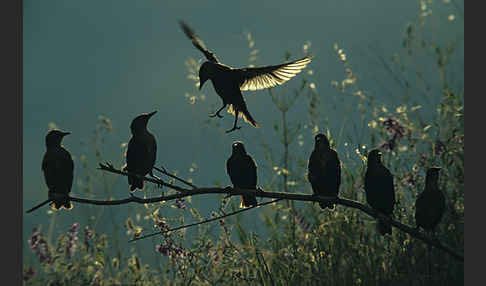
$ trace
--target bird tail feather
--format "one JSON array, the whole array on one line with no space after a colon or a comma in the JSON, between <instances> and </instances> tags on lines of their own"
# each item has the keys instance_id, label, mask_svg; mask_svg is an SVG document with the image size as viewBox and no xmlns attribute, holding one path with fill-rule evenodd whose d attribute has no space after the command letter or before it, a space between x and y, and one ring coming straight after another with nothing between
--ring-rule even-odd
<instances>
[{"instance_id":1,"label":"bird tail feather","mask_svg":"<svg viewBox=\"0 0 486 286\"><path fill-rule=\"evenodd\" d=\"M244 208L248 207L255 206L257 205L257 201L255 196L247 195L242 195L241 197L240 208Z\"/></svg>"},{"instance_id":2,"label":"bird tail feather","mask_svg":"<svg viewBox=\"0 0 486 286\"><path fill-rule=\"evenodd\" d=\"M73 208L73 204L67 199L62 199L60 200L56 200L50 203L52 209L56 211L57 211L63 208L67 210L71 210Z\"/></svg>"},{"instance_id":3,"label":"bird tail feather","mask_svg":"<svg viewBox=\"0 0 486 286\"><path fill-rule=\"evenodd\" d=\"M144 186L143 180L133 177L128 177L130 178L129 182L130 188L130 192L134 192L137 188L141 190L145 187Z\"/></svg>"},{"instance_id":4,"label":"bird tail feather","mask_svg":"<svg viewBox=\"0 0 486 286\"><path fill-rule=\"evenodd\" d=\"M330 210L334 210L335 205L331 202L319 202L320 207L323 209L329 208Z\"/></svg>"},{"instance_id":5,"label":"bird tail feather","mask_svg":"<svg viewBox=\"0 0 486 286\"><path fill-rule=\"evenodd\" d=\"M246 106L246 104L245 103L241 109L239 109L238 116L240 119L241 117L245 120L244 121L252 125L257 128L258 128L258 124L257 123L253 118L249 112ZM233 115L235 115L235 109L233 104L230 104L229 108L228 108L227 112Z\"/></svg>"},{"instance_id":6,"label":"bird tail feather","mask_svg":"<svg viewBox=\"0 0 486 286\"><path fill-rule=\"evenodd\" d=\"M377 226L376 224L378 232L382 235L389 234L391 235L392 233L392 229L391 225L385 222L384 220L378 219Z\"/></svg>"}]
</instances>

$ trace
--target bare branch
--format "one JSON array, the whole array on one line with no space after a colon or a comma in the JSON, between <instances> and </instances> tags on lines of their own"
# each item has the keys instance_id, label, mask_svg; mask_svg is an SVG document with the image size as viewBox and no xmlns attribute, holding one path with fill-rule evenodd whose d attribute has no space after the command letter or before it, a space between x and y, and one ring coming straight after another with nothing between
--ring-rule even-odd
<instances>
[{"instance_id":1,"label":"bare branch","mask_svg":"<svg viewBox=\"0 0 486 286\"><path fill-rule=\"evenodd\" d=\"M153 168L158 171L162 173L183 183L193 188L194 189L196 189L198 187L193 184L185 180L167 172L165 169L165 168L160 169L154 166Z\"/></svg>"}]
</instances>

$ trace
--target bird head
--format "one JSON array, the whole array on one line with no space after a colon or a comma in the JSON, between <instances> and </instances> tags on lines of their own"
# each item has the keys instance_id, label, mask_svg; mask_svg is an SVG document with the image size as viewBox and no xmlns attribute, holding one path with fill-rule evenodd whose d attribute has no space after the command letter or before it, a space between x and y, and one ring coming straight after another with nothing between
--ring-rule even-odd
<instances>
[{"instance_id":1,"label":"bird head","mask_svg":"<svg viewBox=\"0 0 486 286\"><path fill-rule=\"evenodd\" d=\"M134 119L133 120L130 126L130 127L132 134L135 134L143 131L146 130L147 125L149 120L157 111L154 111L150 113L144 113L138 116Z\"/></svg>"},{"instance_id":2,"label":"bird head","mask_svg":"<svg viewBox=\"0 0 486 286\"><path fill-rule=\"evenodd\" d=\"M199 81L200 79L199 89L201 89L205 82L209 79L213 69L213 67L212 63L208 62L204 62L202 66L200 67L199 72Z\"/></svg>"},{"instance_id":3,"label":"bird head","mask_svg":"<svg viewBox=\"0 0 486 286\"><path fill-rule=\"evenodd\" d=\"M243 142L239 141L235 141L232 145L232 150L233 154L246 154L246 151Z\"/></svg>"},{"instance_id":4,"label":"bird head","mask_svg":"<svg viewBox=\"0 0 486 286\"><path fill-rule=\"evenodd\" d=\"M329 149L330 145L328 138L324 134L320 133L315 136L315 147L313 148L317 149L320 148Z\"/></svg>"},{"instance_id":5,"label":"bird head","mask_svg":"<svg viewBox=\"0 0 486 286\"><path fill-rule=\"evenodd\" d=\"M428 169L427 168L426 177L426 182L437 182L439 177L439 173L441 169L440 167L432 167Z\"/></svg>"},{"instance_id":6,"label":"bird head","mask_svg":"<svg viewBox=\"0 0 486 286\"><path fill-rule=\"evenodd\" d=\"M368 154L368 164L376 164L381 162L381 159L382 155L381 151L377 149L372 149Z\"/></svg>"},{"instance_id":7,"label":"bird head","mask_svg":"<svg viewBox=\"0 0 486 286\"><path fill-rule=\"evenodd\" d=\"M58 130L52 130L50 131L49 131L45 138L46 143L46 147L55 147L60 146L62 140L64 136L71 134L70 132L65 132Z\"/></svg>"}]
</instances>

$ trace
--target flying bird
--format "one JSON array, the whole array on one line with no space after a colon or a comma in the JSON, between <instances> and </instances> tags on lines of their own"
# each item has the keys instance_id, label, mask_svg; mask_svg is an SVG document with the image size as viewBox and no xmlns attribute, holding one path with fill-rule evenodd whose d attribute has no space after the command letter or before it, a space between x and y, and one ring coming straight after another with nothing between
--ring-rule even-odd
<instances>
[{"instance_id":1,"label":"flying bird","mask_svg":"<svg viewBox=\"0 0 486 286\"><path fill-rule=\"evenodd\" d=\"M311 184L314 194L317 195L332 197L337 197L341 181L341 168L339 159L336 151L330 148L330 144L327 137L323 134L317 134L315 137L315 144L308 163L308 179ZM331 202L320 202L319 204L322 209L328 208L333 209L335 205Z\"/></svg>"},{"instance_id":2,"label":"flying bird","mask_svg":"<svg viewBox=\"0 0 486 286\"><path fill-rule=\"evenodd\" d=\"M51 208L55 210L59 210L63 208L69 210L73 208L68 196L72 188L74 165L71 155L61 144L63 137L72 133L69 132L63 132L59 130L50 130L45 138L46 144L46 152L43 158L42 165L42 170L44 174L45 181L48 187L48 194Z\"/></svg>"},{"instance_id":3,"label":"flying bird","mask_svg":"<svg viewBox=\"0 0 486 286\"><path fill-rule=\"evenodd\" d=\"M424 190L417 198L415 205L416 209L415 214L415 218L417 227L420 227L427 231L434 231L441 219L445 210L445 197L442 191L440 190L438 184L440 168L434 167L428 169L426 173L425 186Z\"/></svg>"},{"instance_id":4,"label":"flying bird","mask_svg":"<svg viewBox=\"0 0 486 286\"><path fill-rule=\"evenodd\" d=\"M227 171L234 188L235 187L242 189L256 189L257 179L257 166L254 160L246 151L243 142L237 141L232 144L232 154L226 163ZM240 208L248 207L257 205L257 201L255 195L242 195L241 199Z\"/></svg>"},{"instance_id":5,"label":"flying bird","mask_svg":"<svg viewBox=\"0 0 486 286\"><path fill-rule=\"evenodd\" d=\"M128 144L126 156L126 164L122 170L139 175L143 177L149 173L152 177L157 178L153 173L153 168L156 160L157 144L154 135L147 130L147 126L149 119L158 111L155 111L147 114L145 113L138 116L132 121L130 127L132 136ZM128 182L130 186L130 191L134 192L137 188L141 190L144 188L144 184L143 179L133 176L128 176Z\"/></svg>"},{"instance_id":6,"label":"flying bird","mask_svg":"<svg viewBox=\"0 0 486 286\"><path fill-rule=\"evenodd\" d=\"M248 110L241 91L249 90L254 91L273 87L285 83L304 69L312 60L309 56L290 62L285 63L278 65L258 67L234 68L220 63L215 54L207 49L202 41L194 31L184 22L180 20L180 24L187 37L192 41L193 45L205 55L207 61L202 64L199 70L199 89L201 89L205 82L210 79L216 92L222 100L223 105L219 110L209 116L222 118L221 111L229 105L228 112L236 117L232 129L225 131L228 133L241 128L237 126L237 119L242 116L244 120L255 127L259 126Z\"/></svg>"},{"instance_id":7,"label":"flying bird","mask_svg":"<svg viewBox=\"0 0 486 286\"><path fill-rule=\"evenodd\" d=\"M381 158L382 154L379 150L375 149L368 154L367 169L365 175L364 186L366 194L366 200L371 207L385 216L391 217L392 215L395 203L395 193L393 180L393 176L387 168L382 163ZM382 220L378 219L377 229L383 235L392 233L392 229L390 224L388 224Z\"/></svg>"}]
</instances>

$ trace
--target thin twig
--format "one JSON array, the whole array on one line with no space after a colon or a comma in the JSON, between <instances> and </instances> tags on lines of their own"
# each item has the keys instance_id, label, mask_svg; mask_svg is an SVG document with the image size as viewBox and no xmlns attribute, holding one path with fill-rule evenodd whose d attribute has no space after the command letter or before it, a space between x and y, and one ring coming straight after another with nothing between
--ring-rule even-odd
<instances>
[{"instance_id":1,"label":"thin twig","mask_svg":"<svg viewBox=\"0 0 486 286\"><path fill-rule=\"evenodd\" d=\"M250 210L254 208L270 204L282 200L280 199L276 199L271 201L263 203L257 204L257 205L242 209L220 216L209 219L203 220L199 222L183 225L167 230L157 232L146 235L129 240L129 242L132 242L150 237L160 234L166 233L198 225L211 222L217 220L218 220Z\"/></svg>"},{"instance_id":2,"label":"thin twig","mask_svg":"<svg viewBox=\"0 0 486 286\"><path fill-rule=\"evenodd\" d=\"M178 177L175 175L171 174L164 170L154 166L153 168L158 171L164 174L181 182L193 188L194 189L196 189L198 187L193 184L183 179Z\"/></svg>"},{"instance_id":3,"label":"thin twig","mask_svg":"<svg viewBox=\"0 0 486 286\"><path fill-rule=\"evenodd\" d=\"M45 200L45 201L30 209L25 212L28 213L29 213L39 208L52 201L51 199L49 199Z\"/></svg>"},{"instance_id":4,"label":"thin twig","mask_svg":"<svg viewBox=\"0 0 486 286\"><path fill-rule=\"evenodd\" d=\"M125 176L131 176L136 177L145 181L151 182L156 184L159 185L166 186L180 192L185 192L186 190L178 186L171 184L167 183L160 179L150 178L133 173L116 169L109 163L105 163L105 165L101 163L99 163L99 165L98 169L118 174Z\"/></svg>"}]
</instances>

